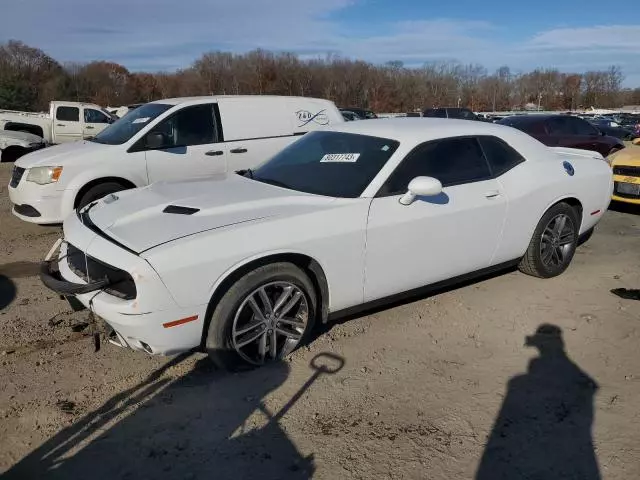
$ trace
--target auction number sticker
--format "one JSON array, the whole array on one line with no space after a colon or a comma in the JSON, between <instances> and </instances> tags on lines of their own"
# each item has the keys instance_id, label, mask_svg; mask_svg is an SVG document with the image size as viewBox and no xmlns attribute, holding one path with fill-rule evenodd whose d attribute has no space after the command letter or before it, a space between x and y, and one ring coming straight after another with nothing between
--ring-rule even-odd
<instances>
[{"instance_id":1,"label":"auction number sticker","mask_svg":"<svg viewBox=\"0 0 640 480\"><path fill-rule=\"evenodd\" d=\"M335 153L331 154L325 154L319 162L334 163L355 163L358 159L361 153Z\"/></svg>"}]
</instances>

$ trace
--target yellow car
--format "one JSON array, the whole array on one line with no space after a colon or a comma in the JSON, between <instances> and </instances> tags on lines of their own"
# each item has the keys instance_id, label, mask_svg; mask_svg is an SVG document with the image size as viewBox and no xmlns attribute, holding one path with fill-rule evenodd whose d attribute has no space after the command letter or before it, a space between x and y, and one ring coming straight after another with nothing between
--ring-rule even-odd
<instances>
[{"instance_id":1,"label":"yellow car","mask_svg":"<svg viewBox=\"0 0 640 480\"><path fill-rule=\"evenodd\" d=\"M614 188L612 199L616 201L640 205L640 138L633 140L633 145L615 153L608 157L613 170Z\"/></svg>"}]
</instances>

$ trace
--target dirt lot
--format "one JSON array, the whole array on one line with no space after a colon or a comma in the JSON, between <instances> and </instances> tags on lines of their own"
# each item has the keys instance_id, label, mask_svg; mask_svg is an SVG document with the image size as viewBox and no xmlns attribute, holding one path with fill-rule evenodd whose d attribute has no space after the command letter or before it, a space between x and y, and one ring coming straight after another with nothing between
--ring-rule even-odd
<instances>
[{"instance_id":1,"label":"dirt lot","mask_svg":"<svg viewBox=\"0 0 640 480\"><path fill-rule=\"evenodd\" d=\"M176 478L276 478L367 479L371 478L478 479L523 478L640 479L640 301L614 296L611 289L640 287L640 211L609 211L592 239L580 248L570 269L558 279L538 280L513 271L446 292L333 324L285 363L259 371L232 375L214 371L201 353L172 358L156 358L106 345L96 354L85 327L86 313L70 313L66 304L42 286L36 275L37 263L59 234L59 228L27 225L10 216L6 190L11 165L0 166L0 467L6 478ZM525 339L545 323L545 343ZM315 357L316 364L342 368L334 373L323 373L309 365Z\"/></svg>"}]
</instances>

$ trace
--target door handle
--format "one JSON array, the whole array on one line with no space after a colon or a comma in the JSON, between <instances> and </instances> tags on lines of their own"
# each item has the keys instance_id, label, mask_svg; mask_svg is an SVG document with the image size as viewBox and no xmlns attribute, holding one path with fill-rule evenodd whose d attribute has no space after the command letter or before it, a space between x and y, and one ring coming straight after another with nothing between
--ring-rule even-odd
<instances>
[{"instance_id":1,"label":"door handle","mask_svg":"<svg viewBox=\"0 0 640 480\"><path fill-rule=\"evenodd\" d=\"M210 156L219 156L223 155L223 151L217 151L211 150L213 151L209 151L205 152L205 155Z\"/></svg>"},{"instance_id":2,"label":"door handle","mask_svg":"<svg viewBox=\"0 0 640 480\"><path fill-rule=\"evenodd\" d=\"M96 127L91 126L87 126L84 128L89 129L93 129Z\"/></svg>"},{"instance_id":3,"label":"door handle","mask_svg":"<svg viewBox=\"0 0 640 480\"><path fill-rule=\"evenodd\" d=\"M57 127L63 127L67 125L64 124L56 124Z\"/></svg>"},{"instance_id":4,"label":"door handle","mask_svg":"<svg viewBox=\"0 0 640 480\"><path fill-rule=\"evenodd\" d=\"M485 193L485 197L489 199L496 198L500 196L501 194L501 192L497 190L493 190L495 191L490 191Z\"/></svg>"},{"instance_id":5,"label":"door handle","mask_svg":"<svg viewBox=\"0 0 640 480\"><path fill-rule=\"evenodd\" d=\"M241 147L239 148L238 148L230 150L231 153L246 153L248 150L245 148Z\"/></svg>"}]
</instances>

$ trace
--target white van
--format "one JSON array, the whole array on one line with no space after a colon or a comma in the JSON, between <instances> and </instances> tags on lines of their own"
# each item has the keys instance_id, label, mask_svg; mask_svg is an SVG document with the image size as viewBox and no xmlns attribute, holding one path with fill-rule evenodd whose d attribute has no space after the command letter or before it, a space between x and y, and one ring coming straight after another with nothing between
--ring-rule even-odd
<instances>
[{"instance_id":1,"label":"white van","mask_svg":"<svg viewBox=\"0 0 640 480\"><path fill-rule=\"evenodd\" d=\"M14 214L25 221L42 224L60 223L75 209L115 191L148 185L154 182L207 176L254 167L266 160L306 132L345 121L336 106L328 100L297 97L241 96L216 96L168 99L145 104L114 123L90 140L56 146L28 154L16 162L8 189Z\"/></svg>"}]
</instances>

